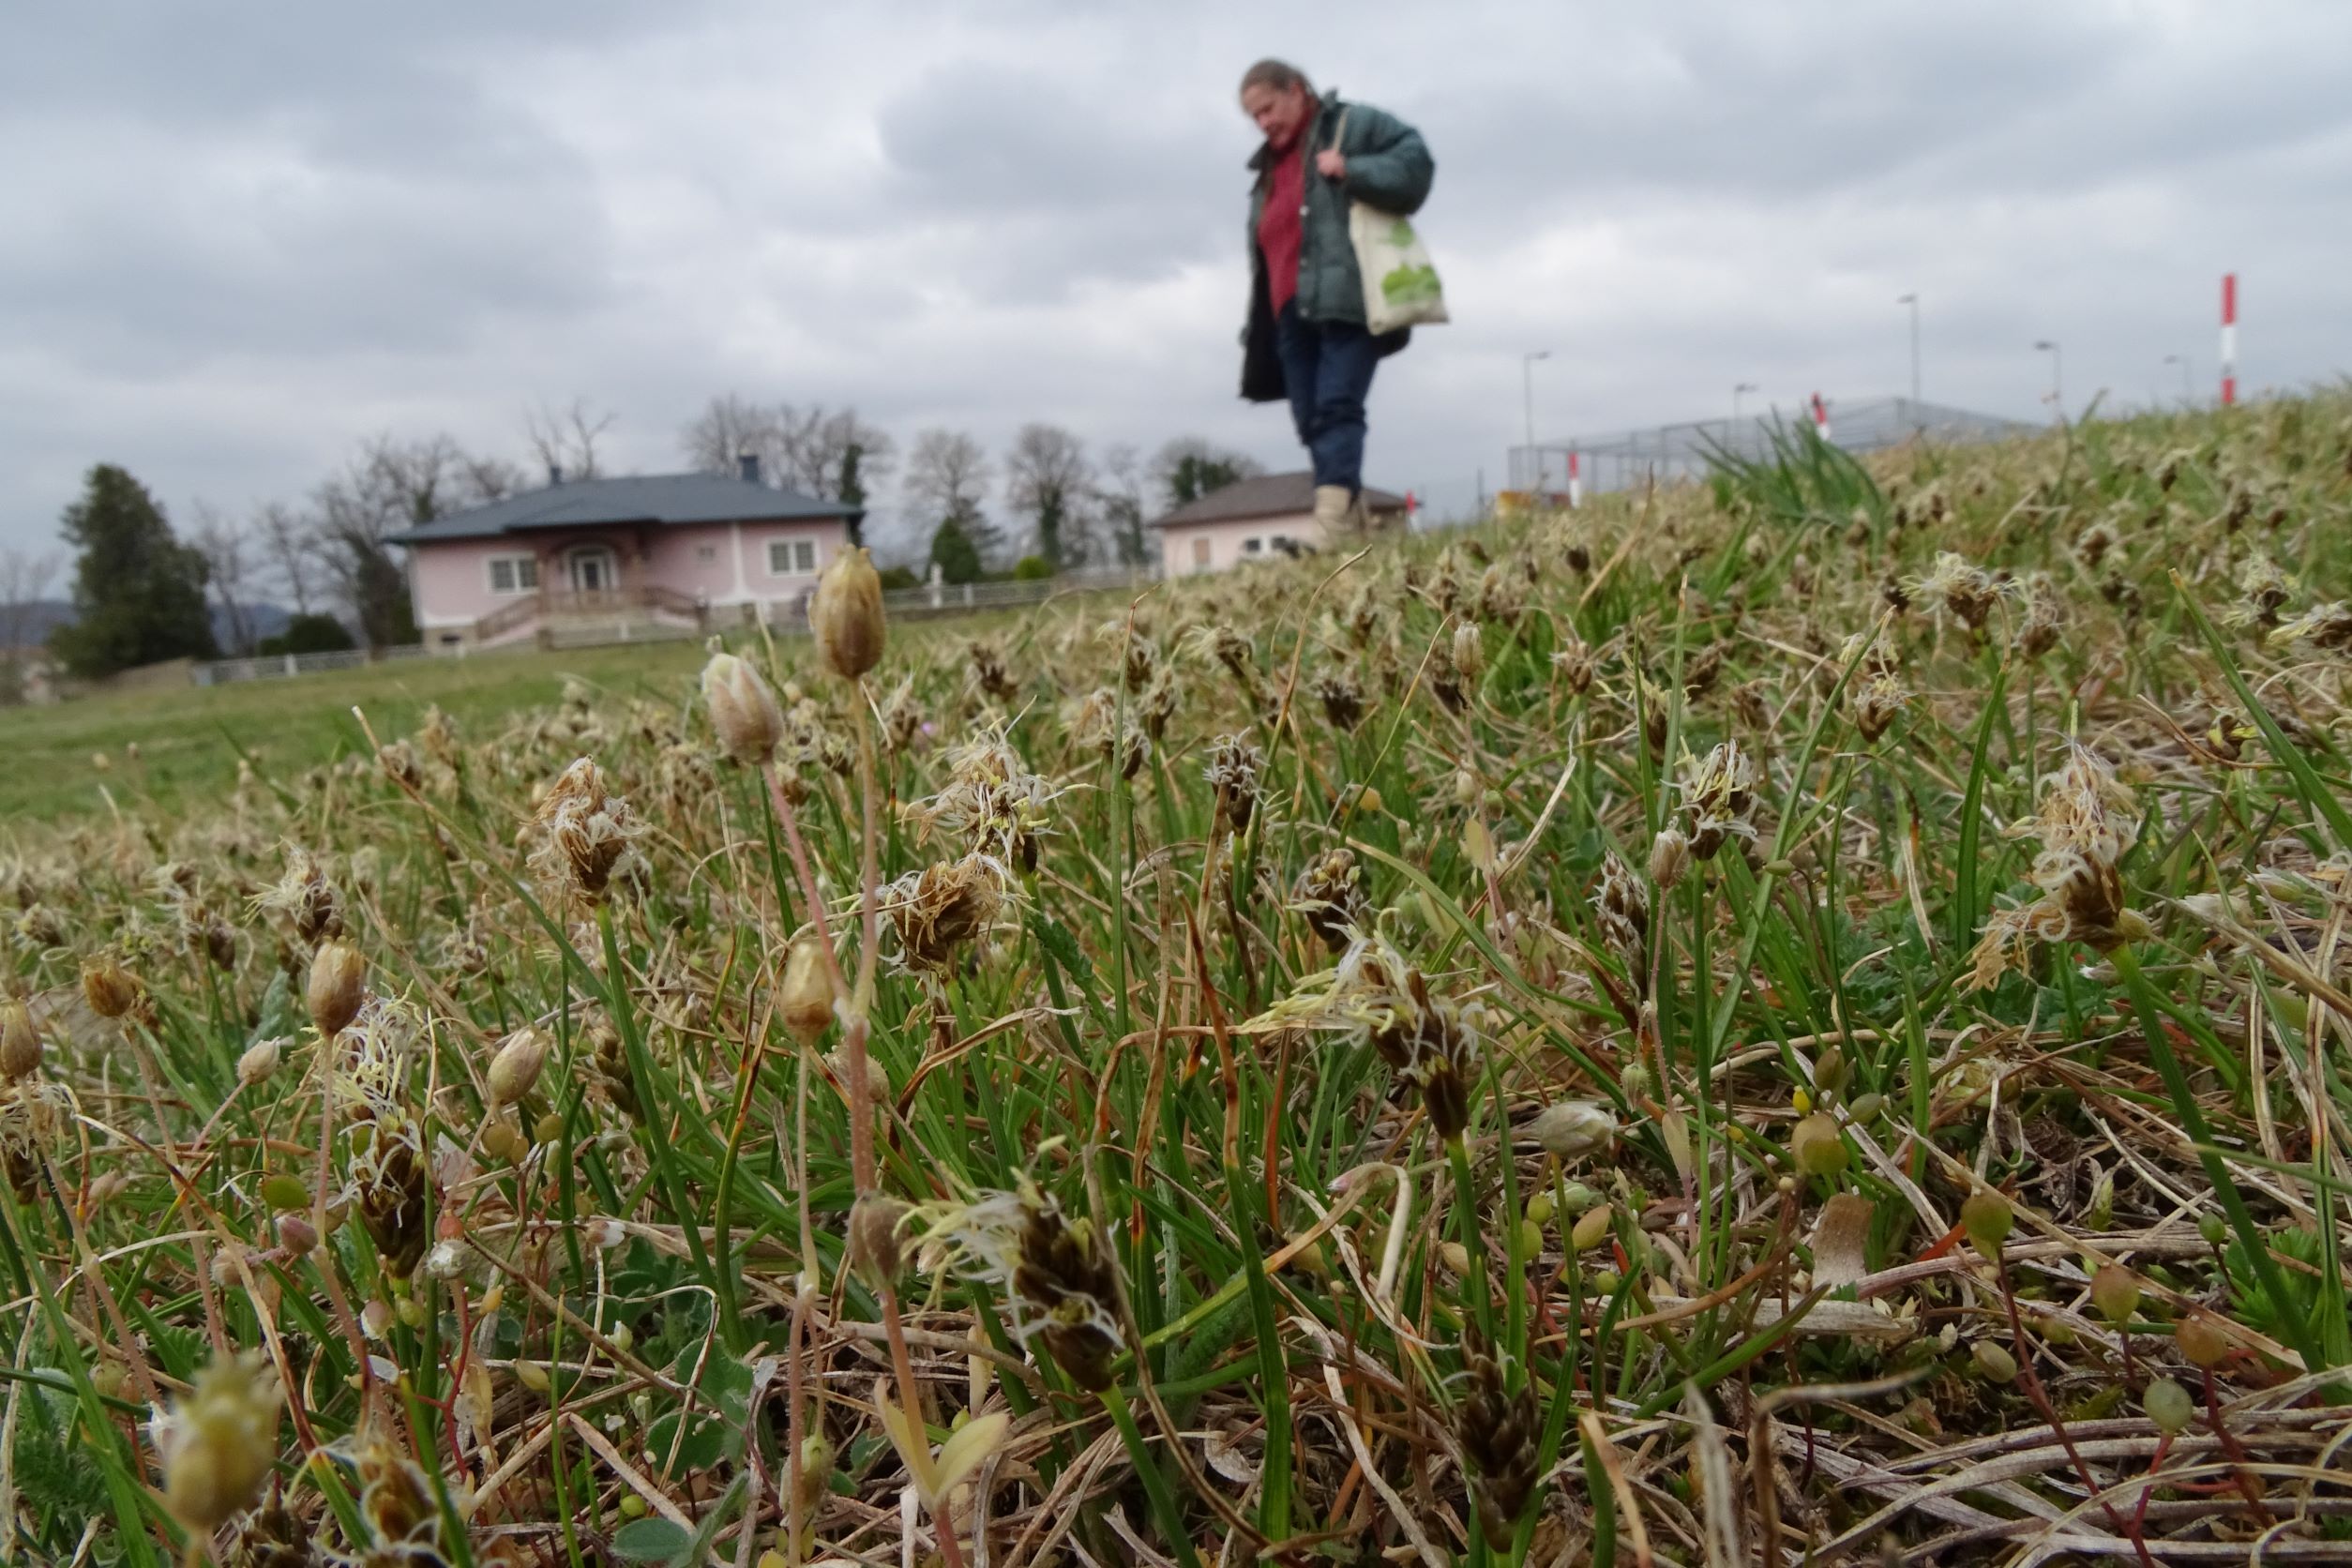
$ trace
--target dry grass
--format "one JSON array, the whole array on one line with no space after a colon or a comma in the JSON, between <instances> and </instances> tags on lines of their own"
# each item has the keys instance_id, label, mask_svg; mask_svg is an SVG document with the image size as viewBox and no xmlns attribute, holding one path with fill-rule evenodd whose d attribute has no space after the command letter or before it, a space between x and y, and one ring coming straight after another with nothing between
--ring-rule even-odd
<instances>
[{"instance_id":1,"label":"dry grass","mask_svg":"<svg viewBox=\"0 0 2352 1568\"><path fill-rule=\"evenodd\" d=\"M23 1561L592 1561L1290 1562L2342 1561L2352 1549L2345 1242L2350 801L2344 762L2352 402L2330 397L1860 468L1810 445L1703 489L1150 593L1131 610L1048 611L988 635L904 634L859 686L762 645L722 686L723 733L682 671L629 692L582 686L514 716L368 718L383 750L12 835L8 975L31 1010L5 1037L0 1514Z\"/></svg>"}]
</instances>

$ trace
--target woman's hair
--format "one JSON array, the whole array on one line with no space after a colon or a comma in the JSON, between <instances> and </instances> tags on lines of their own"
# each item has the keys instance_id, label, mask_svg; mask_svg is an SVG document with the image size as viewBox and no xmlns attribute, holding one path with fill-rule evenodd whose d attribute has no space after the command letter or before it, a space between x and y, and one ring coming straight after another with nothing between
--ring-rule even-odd
<instances>
[{"instance_id":1,"label":"woman's hair","mask_svg":"<svg viewBox=\"0 0 2352 1568\"><path fill-rule=\"evenodd\" d=\"M1313 97L1313 88L1306 75L1297 68L1280 59L1264 58L1250 66L1243 76L1238 91L1244 94L1254 87L1265 87L1279 92L1287 92L1295 88Z\"/></svg>"}]
</instances>

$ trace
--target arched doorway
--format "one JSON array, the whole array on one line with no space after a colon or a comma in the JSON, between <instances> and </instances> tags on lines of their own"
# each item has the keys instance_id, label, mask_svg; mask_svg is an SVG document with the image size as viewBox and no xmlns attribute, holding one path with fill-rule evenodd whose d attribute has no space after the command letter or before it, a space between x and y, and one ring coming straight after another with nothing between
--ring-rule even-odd
<instances>
[{"instance_id":1,"label":"arched doorway","mask_svg":"<svg viewBox=\"0 0 2352 1568\"><path fill-rule=\"evenodd\" d=\"M569 587L574 593L599 594L611 592L618 587L617 556L611 547L599 544L574 546L565 555Z\"/></svg>"}]
</instances>

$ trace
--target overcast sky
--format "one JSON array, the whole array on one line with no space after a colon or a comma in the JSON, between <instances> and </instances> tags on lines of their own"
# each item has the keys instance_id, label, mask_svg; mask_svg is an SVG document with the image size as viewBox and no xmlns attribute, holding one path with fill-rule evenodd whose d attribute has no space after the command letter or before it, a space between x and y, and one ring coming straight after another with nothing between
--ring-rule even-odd
<instances>
[{"instance_id":1,"label":"overcast sky","mask_svg":"<svg viewBox=\"0 0 2352 1568\"><path fill-rule=\"evenodd\" d=\"M303 494L365 436L441 432L520 459L526 411L580 396L617 415L606 450L618 472L677 467L677 430L714 392L854 404L901 443L929 424L966 428L999 448L1024 419L1061 421L1095 443L1209 434L1280 468L1300 466L1284 414L1236 399L1250 128L1233 105L1240 69L1269 52L1422 128L1439 168L1424 223L1456 317L1382 367L1372 400L1371 483L1465 497L1482 468L1491 488L1522 428L1521 354L1535 349L1535 422L1545 438L1726 413L1735 382L1759 383L1762 401L1895 394L1908 380L1905 291L1923 295L1925 396L1989 413L2046 417L2047 337L2063 343L2067 401L2179 395L2178 353L2211 395L2220 273L2242 275L2241 375L2252 387L2297 385L2351 371L2352 7L2337 3L1772 4L1198 4L813 5L691 0L408 0L400 6L78 0L17 9L0 60L0 546L44 544L91 461L125 463L184 521L199 498L230 511Z\"/></svg>"}]
</instances>

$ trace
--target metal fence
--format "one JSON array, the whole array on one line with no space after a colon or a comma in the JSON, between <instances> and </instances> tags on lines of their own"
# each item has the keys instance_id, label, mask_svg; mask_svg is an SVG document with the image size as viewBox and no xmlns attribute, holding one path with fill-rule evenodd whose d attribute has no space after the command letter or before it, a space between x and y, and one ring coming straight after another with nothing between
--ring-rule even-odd
<instances>
[{"instance_id":1,"label":"metal fence","mask_svg":"<svg viewBox=\"0 0 2352 1568\"><path fill-rule=\"evenodd\" d=\"M190 667L190 679L195 686L207 686L358 668L374 663L423 656L428 651L422 644L406 644L373 650L345 650L302 654L290 654L198 663Z\"/></svg>"},{"instance_id":2,"label":"metal fence","mask_svg":"<svg viewBox=\"0 0 2352 1568\"><path fill-rule=\"evenodd\" d=\"M1033 606L1067 594L1140 589L1158 580L1156 568L1097 567L1075 569L1047 579L915 587L883 594L885 614L896 620L917 620ZM537 635L489 649L459 647L439 656L494 657L512 652L685 641L706 635L706 626L690 622L620 614L574 618L545 624ZM385 661L415 658L436 652L420 643L367 651L354 650L215 661L192 665L189 679L200 687L351 669ZM773 632L789 635L807 632L804 602L770 606L769 624Z\"/></svg>"},{"instance_id":3,"label":"metal fence","mask_svg":"<svg viewBox=\"0 0 2352 1568\"><path fill-rule=\"evenodd\" d=\"M1810 422L1810 412L1773 410L1756 415L1691 422L1513 446L1508 454L1512 490L1555 491L1567 489L1572 468L1585 493L1636 489L1653 481L1665 483L1703 478L1715 452L1754 459L1770 459L1776 436L1785 441L1797 434L1800 422ZM1857 453L1879 450L1917 440L1944 445L1965 445L2006 439L2039 429L2014 420L1901 398L1882 398L1828 404L1830 441L1842 449Z\"/></svg>"}]
</instances>

